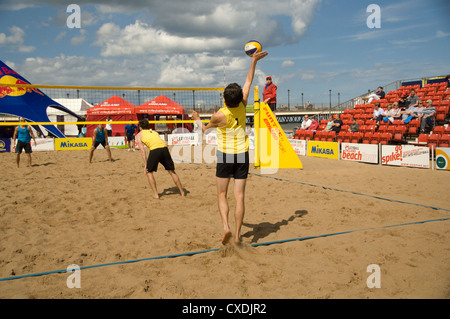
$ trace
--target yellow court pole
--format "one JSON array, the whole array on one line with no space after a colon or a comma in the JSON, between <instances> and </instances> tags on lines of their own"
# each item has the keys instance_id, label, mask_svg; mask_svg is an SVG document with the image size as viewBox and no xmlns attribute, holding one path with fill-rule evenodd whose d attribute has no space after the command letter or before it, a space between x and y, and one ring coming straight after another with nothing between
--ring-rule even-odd
<instances>
[{"instance_id":1,"label":"yellow court pole","mask_svg":"<svg viewBox=\"0 0 450 319\"><path fill-rule=\"evenodd\" d=\"M259 152L260 148L259 141L260 117L260 109L259 94L259 90L258 86L255 86L254 95L254 131L255 133L254 138L255 158L255 162L254 167L256 168L260 168L260 156Z\"/></svg>"}]
</instances>

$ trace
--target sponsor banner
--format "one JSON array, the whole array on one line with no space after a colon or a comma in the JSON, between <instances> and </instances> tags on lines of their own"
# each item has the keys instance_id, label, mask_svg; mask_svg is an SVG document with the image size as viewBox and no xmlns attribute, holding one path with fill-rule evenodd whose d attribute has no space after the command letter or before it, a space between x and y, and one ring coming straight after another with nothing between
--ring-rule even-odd
<instances>
[{"instance_id":1,"label":"sponsor banner","mask_svg":"<svg viewBox=\"0 0 450 319\"><path fill-rule=\"evenodd\" d=\"M421 147L410 145L382 145L382 165L388 165L401 166L423 168L430 168L430 152L428 147Z\"/></svg>"},{"instance_id":2,"label":"sponsor banner","mask_svg":"<svg viewBox=\"0 0 450 319\"><path fill-rule=\"evenodd\" d=\"M217 142L217 136L215 132L211 133L209 133L204 135L205 140L206 144L211 145L218 145ZM249 149L253 150L255 147L255 137L253 136L248 136L249 140Z\"/></svg>"},{"instance_id":3,"label":"sponsor banner","mask_svg":"<svg viewBox=\"0 0 450 319\"><path fill-rule=\"evenodd\" d=\"M215 145L217 145L217 136L215 132L211 133L205 134L205 138L206 144Z\"/></svg>"},{"instance_id":4,"label":"sponsor banner","mask_svg":"<svg viewBox=\"0 0 450 319\"><path fill-rule=\"evenodd\" d=\"M11 150L11 139L0 139L0 153L6 152L10 152Z\"/></svg>"},{"instance_id":5,"label":"sponsor banner","mask_svg":"<svg viewBox=\"0 0 450 319\"><path fill-rule=\"evenodd\" d=\"M297 155L306 156L307 152L307 141L305 140L289 139L289 141Z\"/></svg>"},{"instance_id":6,"label":"sponsor banner","mask_svg":"<svg viewBox=\"0 0 450 319\"><path fill-rule=\"evenodd\" d=\"M127 145L126 142L126 137L115 136L113 137L108 137L108 145L111 147L121 147Z\"/></svg>"},{"instance_id":7,"label":"sponsor banner","mask_svg":"<svg viewBox=\"0 0 450 319\"><path fill-rule=\"evenodd\" d=\"M379 155L379 148L378 144L374 145L368 144L343 143L341 145L341 159L344 160L354 161L377 164Z\"/></svg>"},{"instance_id":8,"label":"sponsor banner","mask_svg":"<svg viewBox=\"0 0 450 319\"><path fill-rule=\"evenodd\" d=\"M92 138L55 138L55 150L87 150L91 148L92 146Z\"/></svg>"},{"instance_id":9,"label":"sponsor banner","mask_svg":"<svg viewBox=\"0 0 450 319\"><path fill-rule=\"evenodd\" d=\"M436 167L437 169L446 170L450 170L450 148L436 148Z\"/></svg>"},{"instance_id":10,"label":"sponsor banner","mask_svg":"<svg viewBox=\"0 0 450 319\"><path fill-rule=\"evenodd\" d=\"M169 134L168 137L168 145L197 145L198 141L198 134L193 134L187 133L189 134Z\"/></svg>"},{"instance_id":11,"label":"sponsor banner","mask_svg":"<svg viewBox=\"0 0 450 319\"><path fill-rule=\"evenodd\" d=\"M35 147L34 142L35 141L31 140L31 144L33 152L36 151L55 151L54 140L53 138L36 138L36 145Z\"/></svg>"},{"instance_id":12,"label":"sponsor banner","mask_svg":"<svg viewBox=\"0 0 450 319\"><path fill-rule=\"evenodd\" d=\"M307 155L309 156L318 157L329 158L338 159L339 157L339 144L336 142L332 142L312 141L308 141L307 147L308 151Z\"/></svg>"}]
</instances>

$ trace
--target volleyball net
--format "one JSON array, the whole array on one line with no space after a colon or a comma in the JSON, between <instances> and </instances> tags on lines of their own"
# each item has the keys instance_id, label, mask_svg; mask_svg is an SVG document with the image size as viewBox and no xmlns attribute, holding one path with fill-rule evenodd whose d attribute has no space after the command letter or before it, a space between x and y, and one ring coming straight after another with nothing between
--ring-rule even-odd
<instances>
[{"instance_id":1,"label":"volleyball net","mask_svg":"<svg viewBox=\"0 0 450 319\"><path fill-rule=\"evenodd\" d=\"M46 95L54 101L80 116L87 115L92 115L95 123L102 122L101 118L93 116L103 115L107 116L120 115L136 115L133 120L155 116L155 121L159 120L164 121L164 117L168 117L172 120L186 120L182 115L189 114L194 110L200 113L213 113L223 106L223 88L166 88L144 87L107 87L73 86L35 85L11 83L1 83L0 92L0 102L5 97L16 97L19 101L13 101L20 104L20 99L28 93L41 93ZM70 115L49 105L46 112L50 121L33 123L39 125L47 124L52 125L67 125L77 121L76 117ZM7 113L2 114L2 109L0 104L0 113L3 120L0 125L17 125L17 121L13 123L8 123L14 118L13 114ZM30 104L30 108L35 107Z\"/></svg>"}]
</instances>

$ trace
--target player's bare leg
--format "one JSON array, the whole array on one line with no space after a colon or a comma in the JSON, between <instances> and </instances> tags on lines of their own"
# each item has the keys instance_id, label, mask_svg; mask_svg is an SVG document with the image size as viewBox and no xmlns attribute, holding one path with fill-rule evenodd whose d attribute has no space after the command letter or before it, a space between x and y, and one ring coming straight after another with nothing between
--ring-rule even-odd
<instances>
[{"instance_id":1,"label":"player's bare leg","mask_svg":"<svg viewBox=\"0 0 450 319\"><path fill-rule=\"evenodd\" d=\"M244 216L245 212L245 193L246 179L235 179L234 184L234 194L236 202L235 215L236 230L235 237L235 243L241 243L241 238L240 234Z\"/></svg>"},{"instance_id":2,"label":"player's bare leg","mask_svg":"<svg viewBox=\"0 0 450 319\"><path fill-rule=\"evenodd\" d=\"M229 208L227 200L227 196L228 186L231 178L221 178L217 177L217 188L218 202L219 210L223 224L224 232L222 240L222 244L226 244L229 240L232 234L231 233L228 222L228 218Z\"/></svg>"},{"instance_id":3,"label":"player's bare leg","mask_svg":"<svg viewBox=\"0 0 450 319\"><path fill-rule=\"evenodd\" d=\"M185 194L182 187L180 180L177 174L173 170L169 170L168 172L171 176L174 182L178 188L180 192L181 196L185 196Z\"/></svg>"},{"instance_id":4,"label":"player's bare leg","mask_svg":"<svg viewBox=\"0 0 450 319\"><path fill-rule=\"evenodd\" d=\"M159 199L159 195L157 191L156 182L155 180L152 172L147 172L147 174L148 180L153 192L153 196L155 199Z\"/></svg>"}]
</instances>

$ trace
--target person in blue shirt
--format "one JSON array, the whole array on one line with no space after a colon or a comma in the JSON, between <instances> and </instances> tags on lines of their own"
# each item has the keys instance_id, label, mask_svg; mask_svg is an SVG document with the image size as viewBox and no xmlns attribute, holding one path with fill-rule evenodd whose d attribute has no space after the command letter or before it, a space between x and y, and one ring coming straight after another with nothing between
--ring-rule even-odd
<instances>
[{"instance_id":1,"label":"person in blue shirt","mask_svg":"<svg viewBox=\"0 0 450 319\"><path fill-rule=\"evenodd\" d=\"M35 137L33 132L28 125L24 124L26 123L24 118L20 118L21 125L17 126L14 132L13 139L13 144L15 145L16 161L17 166L19 169L20 158L23 148L28 158L28 167L32 167L32 162L31 155L32 151L31 144L31 139L35 140L34 141L34 145L36 146L36 142ZM16 139L18 140L17 145L16 144Z\"/></svg>"},{"instance_id":2,"label":"person in blue shirt","mask_svg":"<svg viewBox=\"0 0 450 319\"><path fill-rule=\"evenodd\" d=\"M135 136L136 130L139 128L134 124L130 123L125 126L125 138L129 148L128 151L132 151L131 150L135 151ZM130 122L132 121L130 118Z\"/></svg>"},{"instance_id":3,"label":"person in blue shirt","mask_svg":"<svg viewBox=\"0 0 450 319\"><path fill-rule=\"evenodd\" d=\"M108 138L107 131L104 127L103 124L99 124L97 128L94 130L93 137L93 143L90 152L89 162L92 163L93 154L97 147L101 144L106 150L108 155L109 161L113 161L112 159L111 152L110 148L108 144Z\"/></svg>"}]
</instances>

